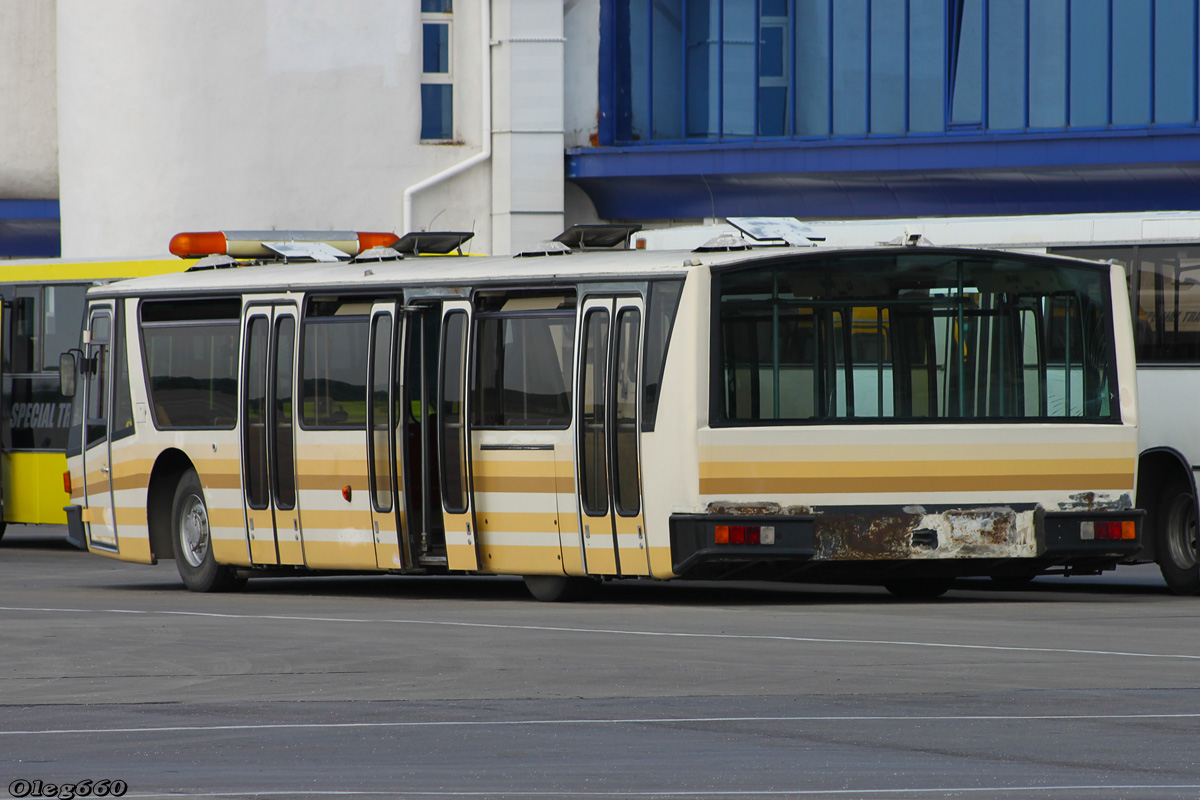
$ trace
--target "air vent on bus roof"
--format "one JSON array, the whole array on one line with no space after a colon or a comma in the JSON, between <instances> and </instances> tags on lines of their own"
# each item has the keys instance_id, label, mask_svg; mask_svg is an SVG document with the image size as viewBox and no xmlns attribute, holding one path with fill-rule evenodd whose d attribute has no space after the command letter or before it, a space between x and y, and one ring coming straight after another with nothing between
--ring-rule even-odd
<instances>
[{"instance_id":1,"label":"air vent on bus roof","mask_svg":"<svg viewBox=\"0 0 1200 800\"><path fill-rule=\"evenodd\" d=\"M390 246L400 254L417 255L427 254L438 255L447 255L454 251L459 255L463 255L461 248L463 244L474 236L474 232L436 231L420 231L407 233L396 242Z\"/></svg>"}]
</instances>

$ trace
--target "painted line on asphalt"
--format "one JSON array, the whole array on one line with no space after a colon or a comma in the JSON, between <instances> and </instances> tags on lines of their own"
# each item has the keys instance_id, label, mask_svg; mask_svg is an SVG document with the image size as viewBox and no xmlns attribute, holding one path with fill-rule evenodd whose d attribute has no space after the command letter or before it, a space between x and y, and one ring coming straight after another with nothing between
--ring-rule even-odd
<instances>
[{"instance_id":1,"label":"painted line on asphalt","mask_svg":"<svg viewBox=\"0 0 1200 800\"><path fill-rule=\"evenodd\" d=\"M156 733L312 729L471 727L623 725L653 725L774 722L789 723L878 722L882 721L924 723L933 721L948 722L1028 722L1051 721L1129 721L1195 719L1200 718L1200 713L1133 714L983 715L840 715L674 717L660 718L584 718L496 720L367 721L334 723L313 722L87 728L0 731L0 736L33 736L44 735Z\"/></svg>"},{"instance_id":2,"label":"painted line on asphalt","mask_svg":"<svg viewBox=\"0 0 1200 800\"><path fill-rule=\"evenodd\" d=\"M1186 654L999 645L991 645L900 640L853 639L756 634L706 633L527 625L492 623L403 619L240 614L205 612L158 610L58 608L50 607L0 607L0 611L11 612L100 614L104 613L139 616L177 616L210 619L361 624L381 625L385 624L440 627L468 628L618 636L801 643L851 645L860 645L1031 653L1200 661L1200 655Z\"/></svg>"},{"instance_id":3,"label":"painted line on asphalt","mask_svg":"<svg viewBox=\"0 0 1200 800\"><path fill-rule=\"evenodd\" d=\"M679 797L694 798L752 797L759 798L816 797L878 797L916 795L925 797L994 794L1010 795L1049 792L1140 792L1152 791L1193 792L1200 788L1200 784L1073 784L1069 785L943 787L856 789L734 790L594 791L547 790L517 791L506 790L444 791L299 790L276 790L198 793L178 792L125 794L125 799L148 800L163 798L323 797L356 797L433 798L671 798Z\"/></svg>"}]
</instances>

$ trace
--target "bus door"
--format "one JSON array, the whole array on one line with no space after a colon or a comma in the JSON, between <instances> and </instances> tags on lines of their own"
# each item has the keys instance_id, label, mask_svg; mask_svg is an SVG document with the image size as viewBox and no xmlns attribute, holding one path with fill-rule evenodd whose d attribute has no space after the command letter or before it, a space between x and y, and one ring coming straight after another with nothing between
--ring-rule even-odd
<instances>
[{"instance_id":1,"label":"bus door","mask_svg":"<svg viewBox=\"0 0 1200 800\"><path fill-rule=\"evenodd\" d=\"M243 493L251 560L254 564L304 565L304 558L296 490L294 412L297 315L294 307L282 305L249 306L245 316L243 375L241 380Z\"/></svg>"},{"instance_id":2,"label":"bus door","mask_svg":"<svg viewBox=\"0 0 1200 800\"><path fill-rule=\"evenodd\" d=\"M649 575L649 564L642 505L639 442L641 406L640 375L644 305L640 298L589 298L582 304L576 411L576 476L586 569L588 574Z\"/></svg>"},{"instance_id":3,"label":"bus door","mask_svg":"<svg viewBox=\"0 0 1200 800\"><path fill-rule=\"evenodd\" d=\"M371 312L368 366L367 444L369 485L372 519L377 565L385 569L399 569L412 565L411 555L398 535L403 528L403 502L397 470L397 437L400 418L398 374L399 362L397 347L396 302L375 302Z\"/></svg>"},{"instance_id":4,"label":"bus door","mask_svg":"<svg viewBox=\"0 0 1200 800\"><path fill-rule=\"evenodd\" d=\"M109 424L111 397L112 347L114 332L114 310L111 304L90 306L84 338L84 358L82 366L85 418L84 423L83 467L86 498L84 516L91 547L116 551L118 547L111 476L111 450L109 436Z\"/></svg>"},{"instance_id":5,"label":"bus door","mask_svg":"<svg viewBox=\"0 0 1200 800\"><path fill-rule=\"evenodd\" d=\"M479 570L477 526L475 522L470 476L470 455L468 422L469 350L472 310L470 301L445 301L442 306L435 413L437 434L436 453L448 568L456 570Z\"/></svg>"},{"instance_id":6,"label":"bus door","mask_svg":"<svg viewBox=\"0 0 1200 800\"><path fill-rule=\"evenodd\" d=\"M440 488L440 481L437 401L441 332L443 317L441 301L412 303L403 308L398 369L400 374L399 419L395 445L398 456L398 500L402 524L400 531L401 549L413 567L428 565L447 565L446 535Z\"/></svg>"}]
</instances>

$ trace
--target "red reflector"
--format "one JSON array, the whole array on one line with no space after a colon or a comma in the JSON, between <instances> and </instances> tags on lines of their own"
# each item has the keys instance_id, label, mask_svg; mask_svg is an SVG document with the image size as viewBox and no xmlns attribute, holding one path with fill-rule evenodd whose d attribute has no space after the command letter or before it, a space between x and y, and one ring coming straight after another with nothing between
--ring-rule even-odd
<instances>
[{"instance_id":1,"label":"red reflector","mask_svg":"<svg viewBox=\"0 0 1200 800\"><path fill-rule=\"evenodd\" d=\"M350 485L347 485L342 488L342 496L347 502L351 502L352 493L352 489Z\"/></svg>"},{"instance_id":2,"label":"red reflector","mask_svg":"<svg viewBox=\"0 0 1200 800\"><path fill-rule=\"evenodd\" d=\"M714 540L715 544L729 544L730 538L730 528L726 525L717 525L715 527Z\"/></svg>"},{"instance_id":3,"label":"red reflector","mask_svg":"<svg viewBox=\"0 0 1200 800\"><path fill-rule=\"evenodd\" d=\"M745 526L730 526L730 544L745 544Z\"/></svg>"},{"instance_id":4,"label":"red reflector","mask_svg":"<svg viewBox=\"0 0 1200 800\"><path fill-rule=\"evenodd\" d=\"M63 473L63 481L64 491L69 495L71 492L71 479L69 470Z\"/></svg>"},{"instance_id":5,"label":"red reflector","mask_svg":"<svg viewBox=\"0 0 1200 800\"><path fill-rule=\"evenodd\" d=\"M746 526L745 531L745 543L751 545L756 545L760 544L760 526Z\"/></svg>"},{"instance_id":6,"label":"red reflector","mask_svg":"<svg viewBox=\"0 0 1200 800\"><path fill-rule=\"evenodd\" d=\"M1096 522L1096 539L1112 540L1121 538L1121 523L1113 521Z\"/></svg>"}]
</instances>

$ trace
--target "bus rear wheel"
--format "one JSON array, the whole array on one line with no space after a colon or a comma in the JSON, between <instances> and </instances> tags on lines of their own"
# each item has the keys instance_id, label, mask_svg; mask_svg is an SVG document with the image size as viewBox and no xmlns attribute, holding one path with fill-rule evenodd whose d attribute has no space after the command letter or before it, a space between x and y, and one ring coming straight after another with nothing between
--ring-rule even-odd
<instances>
[{"instance_id":1,"label":"bus rear wheel","mask_svg":"<svg viewBox=\"0 0 1200 800\"><path fill-rule=\"evenodd\" d=\"M198 592L217 592L240 588L246 580L239 577L234 569L216 563L212 552L209 520L202 487L195 471L190 468L182 478L176 488L172 509L171 524L172 545L178 571L186 587L190 590Z\"/></svg>"},{"instance_id":2,"label":"bus rear wheel","mask_svg":"<svg viewBox=\"0 0 1200 800\"><path fill-rule=\"evenodd\" d=\"M1194 595L1200 593L1200 559L1197 548L1198 523L1195 497L1188 481L1182 478L1176 478L1169 482L1160 495L1156 508L1156 545L1157 559L1163 578L1172 592L1182 595Z\"/></svg>"},{"instance_id":3,"label":"bus rear wheel","mask_svg":"<svg viewBox=\"0 0 1200 800\"><path fill-rule=\"evenodd\" d=\"M524 582L528 590L535 599L545 602L566 602L589 599L594 596L599 586L598 582L590 578L548 575L529 575L524 577Z\"/></svg>"}]
</instances>

